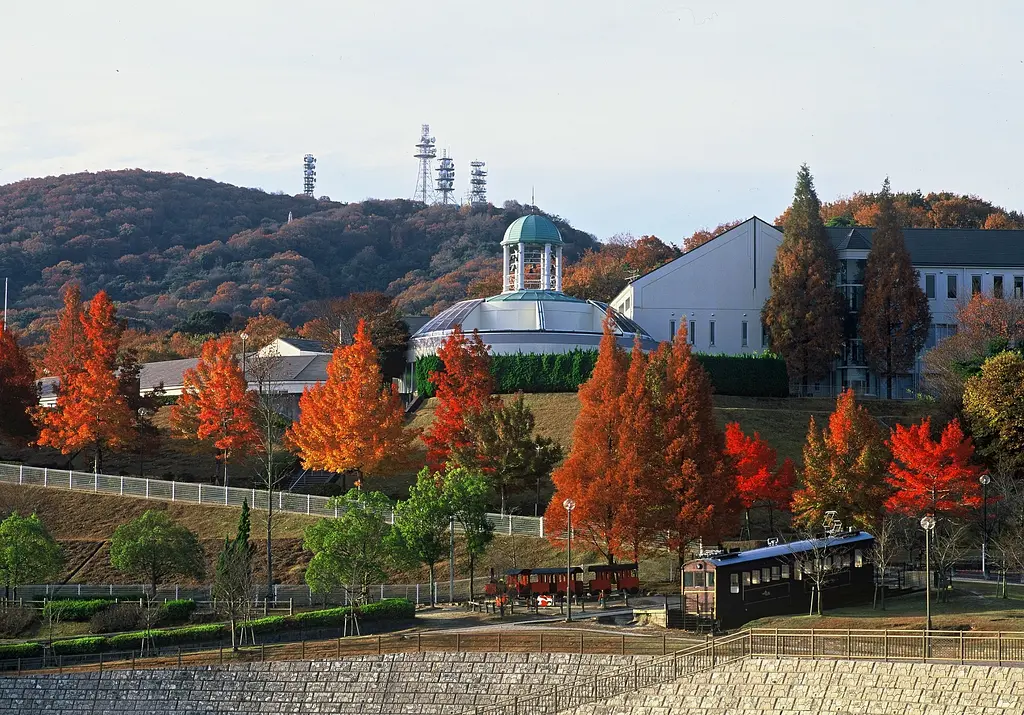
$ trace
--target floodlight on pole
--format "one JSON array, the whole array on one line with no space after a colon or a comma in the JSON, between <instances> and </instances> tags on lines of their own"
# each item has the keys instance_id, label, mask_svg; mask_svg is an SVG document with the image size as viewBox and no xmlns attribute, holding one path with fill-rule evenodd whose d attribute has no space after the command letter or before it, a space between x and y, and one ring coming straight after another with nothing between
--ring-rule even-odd
<instances>
[{"instance_id":1,"label":"floodlight on pole","mask_svg":"<svg viewBox=\"0 0 1024 715\"><path fill-rule=\"evenodd\" d=\"M571 545L572 531L571 516L572 512L576 507L576 502L571 499L565 499L562 504L567 513L567 572L566 593L567 615L566 622L571 622L571 602L570 593L571 571Z\"/></svg>"},{"instance_id":2,"label":"floodlight on pole","mask_svg":"<svg viewBox=\"0 0 1024 715\"><path fill-rule=\"evenodd\" d=\"M246 342L250 336L244 331L238 335L241 341L242 351L242 369L243 377L246 382L246 389L248 389L248 379L246 375Z\"/></svg>"},{"instance_id":3,"label":"floodlight on pole","mask_svg":"<svg viewBox=\"0 0 1024 715\"><path fill-rule=\"evenodd\" d=\"M925 532L926 572L926 633L932 629L930 604L931 582L930 559L930 535L936 526L936 518L932 515L927 515L920 520L920 525Z\"/></svg>"},{"instance_id":4,"label":"floodlight on pole","mask_svg":"<svg viewBox=\"0 0 1024 715\"><path fill-rule=\"evenodd\" d=\"M987 473L980 476L979 481L983 489L983 538L981 554L982 568L983 579L987 580L987 548L989 536L989 525L987 513L987 495L988 487L991 482L991 477Z\"/></svg>"}]
</instances>

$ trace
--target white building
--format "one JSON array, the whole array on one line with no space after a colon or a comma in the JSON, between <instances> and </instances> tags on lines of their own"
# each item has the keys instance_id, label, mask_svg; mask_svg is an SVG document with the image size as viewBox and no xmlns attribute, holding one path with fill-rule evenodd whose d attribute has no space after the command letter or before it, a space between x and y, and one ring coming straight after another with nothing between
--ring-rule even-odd
<instances>
[{"instance_id":1,"label":"white building","mask_svg":"<svg viewBox=\"0 0 1024 715\"><path fill-rule=\"evenodd\" d=\"M684 320L688 329L688 338L699 352L729 354L755 353L768 347L767 338L759 316L769 293L769 276L783 231L754 217L673 261L631 282L611 303L616 310L640 324L657 341L670 339ZM922 288L927 294L932 323L925 349L956 330L956 311L977 292L1006 297L1024 297L1024 232L969 229L904 229L904 238ZM868 370L856 331L856 314L863 302L863 274L873 228L827 228L839 258L838 286L848 300L847 345L831 376L813 386L817 394L834 394L847 387L866 395L884 395L884 382ZM919 362L913 374L894 382L893 397L909 397L916 392L921 367Z\"/></svg>"},{"instance_id":2,"label":"white building","mask_svg":"<svg viewBox=\"0 0 1024 715\"><path fill-rule=\"evenodd\" d=\"M493 354L540 354L565 353L577 349L596 349L601 341L605 316L609 309L607 304L575 298L562 293L562 239L556 225L543 216L529 215L516 220L506 230L503 240L503 293L488 298L461 301L444 310L421 327L410 339L409 362L434 353L458 324L465 333L479 332ZM639 337L644 350L654 349L657 343L636 323L612 309L613 328L620 344L630 350L635 337Z\"/></svg>"}]
</instances>

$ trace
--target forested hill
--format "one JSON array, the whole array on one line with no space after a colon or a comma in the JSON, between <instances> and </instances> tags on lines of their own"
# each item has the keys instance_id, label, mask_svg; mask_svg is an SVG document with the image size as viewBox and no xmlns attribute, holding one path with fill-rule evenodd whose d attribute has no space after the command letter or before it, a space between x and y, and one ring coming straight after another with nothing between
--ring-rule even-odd
<instances>
[{"instance_id":1,"label":"forested hill","mask_svg":"<svg viewBox=\"0 0 1024 715\"><path fill-rule=\"evenodd\" d=\"M407 310L430 309L464 296L468 284L475 279L491 279L498 266L499 244L505 227L527 210L513 201L502 207L429 206L406 200L369 201L347 204L264 192L182 175L134 170L122 170L31 179L0 187L0 277L11 278L11 318L34 339L57 309L59 289L69 280L78 280L86 297L103 288L118 302L121 316L143 327L166 328L202 308L243 315L270 313L297 325L308 317L309 302L362 290L391 290ZM553 216L562 231L568 260L575 260L596 240Z\"/></svg>"}]
</instances>

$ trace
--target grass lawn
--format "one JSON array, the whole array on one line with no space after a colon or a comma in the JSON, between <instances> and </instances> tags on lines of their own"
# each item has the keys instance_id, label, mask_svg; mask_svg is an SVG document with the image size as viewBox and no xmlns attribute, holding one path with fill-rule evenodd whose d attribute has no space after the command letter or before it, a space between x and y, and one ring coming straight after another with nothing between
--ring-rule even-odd
<instances>
[{"instance_id":1,"label":"grass lawn","mask_svg":"<svg viewBox=\"0 0 1024 715\"><path fill-rule=\"evenodd\" d=\"M932 623L935 630L1008 631L1024 632L1024 587L1010 585L1007 599L999 598L994 584L958 583L945 601L933 592L932 599ZM745 628L832 629L923 629L925 619L925 596L923 592L886 599L886 610L872 609L870 604L829 609L826 599L826 610L822 616L778 616L759 619L746 624Z\"/></svg>"}]
</instances>

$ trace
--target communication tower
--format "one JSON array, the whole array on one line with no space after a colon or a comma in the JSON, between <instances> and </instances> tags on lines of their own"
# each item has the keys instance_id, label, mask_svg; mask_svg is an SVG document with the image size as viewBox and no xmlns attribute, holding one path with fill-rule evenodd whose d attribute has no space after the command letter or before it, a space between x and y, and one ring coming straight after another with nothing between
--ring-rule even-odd
<instances>
[{"instance_id":1,"label":"communication tower","mask_svg":"<svg viewBox=\"0 0 1024 715\"><path fill-rule=\"evenodd\" d=\"M440 203L442 204L457 203L454 197L455 165L453 159L449 157L446 149L442 154L437 170L437 181L436 188Z\"/></svg>"},{"instance_id":2,"label":"communication tower","mask_svg":"<svg viewBox=\"0 0 1024 715\"><path fill-rule=\"evenodd\" d=\"M486 163L482 161L476 160L469 163L471 167L470 176L470 205L485 205L487 202L486 190L487 178Z\"/></svg>"},{"instance_id":3,"label":"communication tower","mask_svg":"<svg viewBox=\"0 0 1024 715\"><path fill-rule=\"evenodd\" d=\"M306 154L303 159L304 175L304 194L312 198L314 194L316 179L316 158L311 154Z\"/></svg>"},{"instance_id":4,"label":"communication tower","mask_svg":"<svg viewBox=\"0 0 1024 715\"><path fill-rule=\"evenodd\" d=\"M430 135L430 124L422 124L420 141L416 145L417 153L413 155L420 163L416 186L413 199L418 199L424 203L429 203L433 198L434 193L432 171L432 162L436 155L436 139Z\"/></svg>"}]
</instances>

